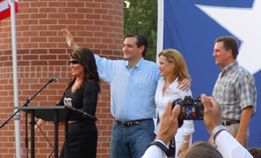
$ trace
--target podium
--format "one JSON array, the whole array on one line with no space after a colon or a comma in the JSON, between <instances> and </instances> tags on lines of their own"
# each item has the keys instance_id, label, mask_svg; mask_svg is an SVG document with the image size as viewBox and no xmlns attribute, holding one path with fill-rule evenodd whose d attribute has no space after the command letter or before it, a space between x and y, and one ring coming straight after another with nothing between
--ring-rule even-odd
<instances>
[{"instance_id":1,"label":"podium","mask_svg":"<svg viewBox=\"0 0 261 158\"><path fill-rule=\"evenodd\" d=\"M34 128L35 124L35 117L40 118L46 121L53 121L54 125L54 157L57 158L58 158L58 132L59 122L64 121L65 123L65 141L67 141L68 125L68 120L66 116L66 111L67 111L64 106L17 106L19 107L15 107L15 109L18 109L31 114L31 120L30 124L31 124L30 130L31 140L31 158L35 158L35 137L34 139L35 132ZM67 150L67 146L65 146L65 153Z\"/></svg>"}]
</instances>

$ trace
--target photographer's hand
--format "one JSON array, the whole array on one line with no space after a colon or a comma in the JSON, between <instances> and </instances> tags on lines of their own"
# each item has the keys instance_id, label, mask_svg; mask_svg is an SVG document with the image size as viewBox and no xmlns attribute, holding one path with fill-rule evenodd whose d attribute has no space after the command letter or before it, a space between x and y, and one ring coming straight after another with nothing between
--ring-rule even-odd
<instances>
[{"instance_id":1,"label":"photographer's hand","mask_svg":"<svg viewBox=\"0 0 261 158\"><path fill-rule=\"evenodd\" d=\"M203 104L204 108L204 121L207 129L210 135L211 134L213 130L216 126L221 125L221 107L219 103L212 97L207 96L204 94L201 95L201 100Z\"/></svg>"},{"instance_id":2,"label":"photographer's hand","mask_svg":"<svg viewBox=\"0 0 261 158\"><path fill-rule=\"evenodd\" d=\"M164 144L168 144L169 142L173 137L176 133L178 128L178 118L180 111L180 105L176 105L172 110L172 104L173 103L169 102L164 114L163 115L160 121L160 128L158 133L156 139L158 139L164 142L166 143Z\"/></svg>"}]
</instances>

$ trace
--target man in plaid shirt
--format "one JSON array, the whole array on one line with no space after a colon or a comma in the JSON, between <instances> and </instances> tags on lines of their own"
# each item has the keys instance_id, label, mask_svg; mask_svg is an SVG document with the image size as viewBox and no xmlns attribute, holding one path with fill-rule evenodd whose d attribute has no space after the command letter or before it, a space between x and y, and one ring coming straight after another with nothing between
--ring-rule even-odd
<instances>
[{"instance_id":1,"label":"man in plaid shirt","mask_svg":"<svg viewBox=\"0 0 261 158\"><path fill-rule=\"evenodd\" d=\"M222 110L222 123L237 140L241 144L246 147L247 145L248 135L249 131L248 126L251 118L256 110L256 102L257 98L255 82L253 75L248 71L244 68L239 65L236 59L238 54L238 44L235 38L230 36L221 36L216 39L214 49L213 55L215 59L215 63L222 69L215 84L213 91L213 97L221 104Z\"/></svg>"}]
</instances>

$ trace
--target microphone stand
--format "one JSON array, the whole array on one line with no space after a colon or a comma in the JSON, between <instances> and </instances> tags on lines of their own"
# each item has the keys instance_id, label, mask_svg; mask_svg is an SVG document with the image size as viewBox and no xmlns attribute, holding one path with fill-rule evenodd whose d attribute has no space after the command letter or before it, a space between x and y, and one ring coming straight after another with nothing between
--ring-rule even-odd
<instances>
[{"instance_id":1,"label":"microphone stand","mask_svg":"<svg viewBox=\"0 0 261 158\"><path fill-rule=\"evenodd\" d=\"M25 103L21 106L28 106L29 103L44 89L51 83L54 81L56 81L56 77L54 74L51 79L40 89L30 98L27 98ZM28 131L27 127L28 129L27 122L27 111L25 114L25 127L26 125L25 130L25 143L26 153L26 157L28 157L28 133L27 129ZM0 129L6 125L20 110L19 108L18 110L17 110L5 121L0 125ZM33 122L30 122L34 124L34 120L30 120Z\"/></svg>"}]
</instances>

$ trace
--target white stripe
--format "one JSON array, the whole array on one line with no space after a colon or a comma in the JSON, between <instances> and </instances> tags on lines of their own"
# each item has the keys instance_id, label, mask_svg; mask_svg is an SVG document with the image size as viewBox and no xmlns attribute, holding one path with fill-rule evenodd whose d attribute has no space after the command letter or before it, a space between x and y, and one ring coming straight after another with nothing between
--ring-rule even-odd
<instances>
[{"instance_id":1,"label":"white stripe","mask_svg":"<svg viewBox=\"0 0 261 158\"><path fill-rule=\"evenodd\" d=\"M6 0L2 1L4 2L0 2L0 12L4 11L5 10L9 7L8 5L8 1Z\"/></svg>"},{"instance_id":2,"label":"white stripe","mask_svg":"<svg viewBox=\"0 0 261 158\"><path fill-rule=\"evenodd\" d=\"M157 29L158 27L157 32L157 49L156 62L159 63L158 55L163 48L163 36L164 20L164 0L158 0L158 18Z\"/></svg>"}]
</instances>

